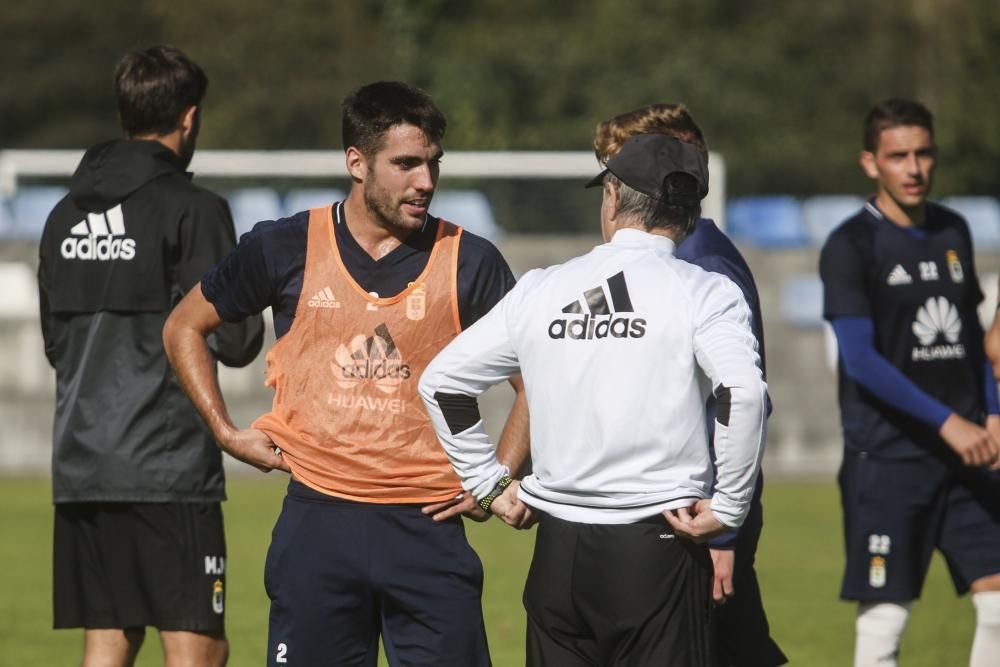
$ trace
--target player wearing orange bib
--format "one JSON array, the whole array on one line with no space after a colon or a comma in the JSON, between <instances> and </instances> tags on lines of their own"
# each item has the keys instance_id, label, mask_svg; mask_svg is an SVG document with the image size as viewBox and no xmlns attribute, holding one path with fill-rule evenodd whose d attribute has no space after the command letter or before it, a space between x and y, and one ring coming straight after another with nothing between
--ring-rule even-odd
<instances>
[{"instance_id":1,"label":"player wearing orange bib","mask_svg":"<svg viewBox=\"0 0 1000 667\"><path fill-rule=\"evenodd\" d=\"M400 83L378 83L363 87L345 100L343 129L347 168L354 182L346 201L255 226L177 309L163 333L175 371L224 450L261 470L286 469L293 475L267 558L264 581L271 601L268 665L375 665L380 635L390 664L490 665L481 611L482 565L466 541L459 513L481 520L487 516L463 490L443 451L416 392L417 379L438 351L486 312L514 285L510 270L493 244L427 214L439 174L445 118L424 92ZM238 429L229 418L215 379L205 366L205 337L224 321L236 321L271 306L278 340L269 353L267 384L275 390L273 407L248 429ZM526 444L525 422L512 418L514 441ZM509 463L516 468L522 455L513 454Z\"/></svg>"}]
</instances>

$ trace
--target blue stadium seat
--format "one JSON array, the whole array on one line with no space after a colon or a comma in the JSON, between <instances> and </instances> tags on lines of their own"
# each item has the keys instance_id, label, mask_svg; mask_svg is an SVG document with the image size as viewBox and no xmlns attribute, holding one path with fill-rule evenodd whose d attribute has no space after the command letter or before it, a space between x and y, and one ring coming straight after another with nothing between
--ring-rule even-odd
<instances>
[{"instance_id":1,"label":"blue stadium seat","mask_svg":"<svg viewBox=\"0 0 1000 667\"><path fill-rule=\"evenodd\" d=\"M496 223L490 203L484 193L474 190L440 190L435 192L430 209L430 213L454 223L475 234L495 243L500 241L504 235L502 230Z\"/></svg>"},{"instance_id":2,"label":"blue stadium seat","mask_svg":"<svg viewBox=\"0 0 1000 667\"><path fill-rule=\"evenodd\" d=\"M766 248L779 248L802 247L808 245L809 239L803 223L801 205L795 197L778 195L745 197L731 201L726 208L726 231L736 242L745 242L757 247Z\"/></svg>"},{"instance_id":3,"label":"blue stadium seat","mask_svg":"<svg viewBox=\"0 0 1000 667\"><path fill-rule=\"evenodd\" d=\"M13 234L13 217L9 200L0 197L0 240L4 240L12 238Z\"/></svg>"},{"instance_id":4,"label":"blue stadium seat","mask_svg":"<svg viewBox=\"0 0 1000 667\"><path fill-rule=\"evenodd\" d=\"M26 240L36 240L40 239L48 215L59 201L69 191L63 186L25 186L19 187L10 201L11 223L7 237Z\"/></svg>"},{"instance_id":5,"label":"blue stadium seat","mask_svg":"<svg viewBox=\"0 0 1000 667\"><path fill-rule=\"evenodd\" d=\"M995 250L1000 249L1000 203L992 197L980 196L959 196L945 198L940 201L942 205L954 210L964 217L968 223L976 250Z\"/></svg>"},{"instance_id":6,"label":"blue stadium seat","mask_svg":"<svg viewBox=\"0 0 1000 667\"><path fill-rule=\"evenodd\" d=\"M345 194L342 190L330 188L313 188L309 189L298 189L289 191L284 198L284 206L285 216L290 216L296 213L318 207L327 206L335 202L341 201L345 198Z\"/></svg>"},{"instance_id":7,"label":"blue stadium seat","mask_svg":"<svg viewBox=\"0 0 1000 667\"><path fill-rule=\"evenodd\" d=\"M782 284L781 299L781 313L783 321L796 328L820 328L823 324L823 288L821 280L817 274L793 274Z\"/></svg>"},{"instance_id":8,"label":"blue stadium seat","mask_svg":"<svg viewBox=\"0 0 1000 667\"><path fill-rule=\"evenodd\" d=\"M260 187L252 187L229 191L225 194L230 206L234 221L237 238L251 229L257 222L265 220L276 220L286 216L279 195L273 189Z\"/></svg>"},{"instance_id":9,"label":"blue stadium seat","mask_svg":"<svg viewBox=\"0 0 1000 667\"><path fill-rule=\"evenodd\" d=\"M806 230L812 244L817 247L822 246L830 232L846 220L859 212L864 205L865 201L862 197L851 195L823 195L811 197L805 200L802 206L803 218Z\"/></svg>"}]
</instances>

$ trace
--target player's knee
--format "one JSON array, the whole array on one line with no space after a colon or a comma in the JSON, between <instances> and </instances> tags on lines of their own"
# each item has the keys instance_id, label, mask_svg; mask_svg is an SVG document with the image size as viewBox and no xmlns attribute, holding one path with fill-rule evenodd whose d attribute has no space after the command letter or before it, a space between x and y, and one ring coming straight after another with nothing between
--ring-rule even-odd
<instances>
[{"instance_id":1,"label":"player's knee","mask_svg":"<svg viewBox=\"0 0 1000 667\"><path fill-rule=\"evenodd\" d=\"M84 635L84 654L81 663L82 667L96 667L110 664L115 665L132 665L143 643L145 632L145 628L127 628L125 629L86 629Z\"/></svg>"},{"instance_id":2,"label":"player's knee","mask_svg":"<svg viewBox=\"0 0 1000 667\"><path fill-rule=\"evenodd\" d=\"M973 594L981 592L1000 592L1000 573L989 575L980 578L973 581L970 588Z\"/></svg>"},{"instance_id":3,"label":"player's knee","mask_svg":"<svg viewBox=\"0 0 1000 667\"><path fill-rule=\"evenodd\" d=\"M191 665L204 665L208 667L224 667L228 661L229 653L229 644L224 635L207 634L192 632L170 632L166 631L161 633L165 656L164 667L177 667Z\"/></svg>"},{"instance_id":4,"label":"player's knee","mask_svg":"<svg viewBox=\"0 0 1000 667\"><path fill-rule=\"evenodd\" d=\"M212 667L225 667L228 661L229 653L229 645L226 637L218 637L213 641L208 653L209 653L208 660L205 662Z\"/></svg>"},{"instance_id":5,"label":"player's knee","mask_svg":"<svg viewBox=\"0 0 1000 667\"><path fill-rule=\"evenodd\" d=\"M1000 628L1000 591L983 591L973 593L972 598L973 604L976 610L977 618L977 625L996 628Z\"/></svg>"},{"instance_id":6,"label":"player's knee","mask_svg":"<svg viewBox=\"0 0 1000 667\"><path fill-rule=\"evenodd\" d=\"M877 603L859 603L856 624L857 635L864 635L899 639L905 629L912 602L899 603L893 602L879 602Z\"/></svg>"}]
</instances>

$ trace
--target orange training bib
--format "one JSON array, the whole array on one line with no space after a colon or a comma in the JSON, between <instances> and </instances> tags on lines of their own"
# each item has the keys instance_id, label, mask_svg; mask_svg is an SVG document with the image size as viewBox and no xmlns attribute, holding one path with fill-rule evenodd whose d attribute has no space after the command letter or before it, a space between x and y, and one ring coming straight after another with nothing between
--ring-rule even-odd
<instances>
[{"instance_id":1,"label":"orange training bib","mask_svg":"<svg viewBox=\"0 0 1000 667\"><path fill-rule=\"evenodd\" d=\"M341 259L333 226L332 207L311 210L303 284L292 326L267 354L267 384L275 390L272 410L255 421L253 426L266 432L280 448L295 478L317 491L352 500L380 503L429 503L449 499L461 491L460 483L438 441L417 391L418 378L434 356L461 331L457 301L457 261L461 229L441 219L434 245L423 273L399 294L388 298L374 298L352 279Z\"/></svg>"}]
</instances>

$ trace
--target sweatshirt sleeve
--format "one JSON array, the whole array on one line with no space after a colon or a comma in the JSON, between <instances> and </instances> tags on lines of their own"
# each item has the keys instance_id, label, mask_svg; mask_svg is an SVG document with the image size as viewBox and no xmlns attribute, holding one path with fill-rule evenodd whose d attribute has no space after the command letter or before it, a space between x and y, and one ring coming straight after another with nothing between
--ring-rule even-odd
<instances>
[{"instance_id":1,"label":"sweatshirt sleeve","mask_svg":"<svg viewBox=\"0 0 1000 667\"><path fill-rule=\"evenodd\" d=\"M750 508L766 435L766 385L762 378L756 340L752 333L750 310L738 287L726 278L715 276L691 294L695 312L694 346L697 362L711 382L716 403L715 433L716 483L712 501L712 512L723 525L734 527L741 525Z\"/></svg>"}]
</instances>

